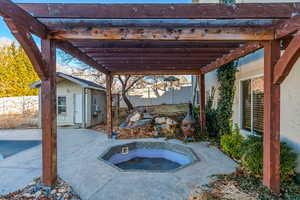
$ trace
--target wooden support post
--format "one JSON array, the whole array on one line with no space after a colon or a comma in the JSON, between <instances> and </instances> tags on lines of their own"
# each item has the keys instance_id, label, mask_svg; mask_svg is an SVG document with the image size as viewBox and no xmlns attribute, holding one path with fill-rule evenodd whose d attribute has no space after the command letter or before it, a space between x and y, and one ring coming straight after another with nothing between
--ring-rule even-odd
<instances>
[{"instance_id":1,"label":"wooden support post","mask_svg":"<svg viewBox=\"0 0 300 200\"><path fill-rule=\"evenodd\" d=\"M54 41L46 39L47 40L42 40L42 56L45 63L44 67L48 70L48 75L46 80L42 80L41 89L42 96L41 99L41 108L42 130L42 144L43 166L43 171L42 180L44 186L53 187L57 177L57 134L56 111L56 51Z\"/></svg>"},{"instance_id":2,"label":"wooden support post","mask_svg":"<svg viewBox=\"0 0 300 200\"><path fill-rule=\"evenodd\" d=\"M204 134L205 134L206 126L205 108L205 74L201 74L198 76L199 94L199 108L200 110L199 115L200 125L201 133Z\"/></svg>"},{"instance_id":3,"label":"wooden support post","mask_svg":"<svg viewBox=\"0 0 300 200\"><path fill-rule=\"evenodd\" d=\"M112 83L112 75L108 74L106 76L106 89L107 105L107 134L109 138L112 136L112 131L113 127L112 120L112 95L111 91Z\"/></svg>"},{"instance_id":4,"label":"wooden support post","mask_svg":"<svg viewBox=\"0 0 300 200\"><path fill-rule=\"evenodd\" d=\"M264 159L263 164L263 183L272 190L277 193L281 192L280 191L280 86L273 83L274 75L274 67L276 63L280 57L280 40L275 40L266 42L264 46L264 133L263 137L264 141L263 154Z\"/></svg>"}]
</instances>

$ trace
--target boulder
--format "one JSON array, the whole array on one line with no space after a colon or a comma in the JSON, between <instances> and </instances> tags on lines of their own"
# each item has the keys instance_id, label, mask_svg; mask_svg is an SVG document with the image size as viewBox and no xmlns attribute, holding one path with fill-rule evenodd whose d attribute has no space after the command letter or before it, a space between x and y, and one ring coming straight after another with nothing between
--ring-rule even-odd
<instances>
[{"instance_id":1,"label":"boulder","mask_svg":"<svg viewBox=\"0 0 300 200\"><path fill-rule=\"evenodd\" d=\"M139 112L135 112L129 117L128 121L131 122L135 122L141 119L141 114Z\"/></svg>"},{"instance_id":2,"label":"boulder","mask_svg":"<svg viewBox=\"0 0 300 200\"><path fill-rule=\"evenodd\" d=\"M129 127L132 128L145 126L152 123L152 119L145 119L137 121L136 121Z\"/></svg>"},{"instance_id":3,"label":"boulder","mask_svg":"<svg viewBox=\"0 0 300 200\"><path fill-rule=\"evenodd\" d=\"M158 124L162 124L166 123L167 118L165 117L159 117L155 118L155 123Z\"/></svg>"},{"instance_id":4,"label":"boulder","mask_svg":"<svg viewBox=\"0 0 300 200\"><path fill-rule=\"evenodd\" d=\"M143 115L143 119L153 119L154 118L151 114L147 113L144 113Z\"/></svg>"},{"instance_id":5,"label":"boulder","mask_svg":"<svg viewBox=\"0 0 300 200\"><path fill-rule=\"evenodd\" d=\"M169 118L166 119L166 124L171 125L177 125L177 122L176 121Z\"/></svg>"}]
</instances>

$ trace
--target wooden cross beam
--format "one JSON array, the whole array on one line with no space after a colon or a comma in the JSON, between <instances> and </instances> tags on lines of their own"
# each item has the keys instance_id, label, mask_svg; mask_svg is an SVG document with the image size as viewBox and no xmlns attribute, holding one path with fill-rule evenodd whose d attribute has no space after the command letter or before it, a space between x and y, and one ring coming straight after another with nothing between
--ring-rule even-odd
<instances>
[{"instance_id":1,"label":"wooden cross beam","mask_svg":"<svg viewBox=\"0 0 300 200\"><path fill-rule=\"evenodd\" d=\"M125 65L127 66L132 65L134 66L139 65L162 65L178 65L176 64L188 65L192 64L193 65L201 65L210 63L210 62L215 59L207 60L175 60L177 59L171 60L149 60L151 61L143 60L128 61L124 60L110 60L94 59L99 63L103 65L103 66L114 65L122 67Z\"/></svg>"},{"instance_id":2,"label":"wooden cross beam","mask_svg":"<svg viewBox=\"0 0 300 200\"><path fill-rule=\"evenodd\" d=\"M300 55L300 31L291 41L285 51L276 64L274 68L274 84L278 84L280 85L285 79L288 75L295 63L298 59Z\"/></svg>"},{"instance_id":3,"label":"wooden cross beam","mask_svg":"<svg viewBox=\"0 0 300 200\"><path fill-rule=\"evenodd\" d=\"M245 44L242 42L229 42L207 41L161 41L157 39L156 41L144 41L122 40L108 40L104 41L98 40L70 40L71 43L75 46L81 48L116 48L125 49L138 48L142 49L147 48L207 48L235 48L240 46L240 44Z\"/></svg>"},{"instance_id":4,"label":"wooden cross beam","mask_svg":"<svg viewBox=\"0 0 300 200\"><path fill-rule=\"evenodd\" d=\"M158 59L154 57L109 57L111 58L103 57L93 57L97 62L103 64L101 65L108 64L128 64L126 65L135 64L146 64L144 65L151 64L201 64L210 63L219 57L213 56L215 57L200 57L196 58L192 57L193 58L185 57L162 57ZM221 57L223 56L218 56Z\"/></svg>"},{"instance_id":5,"label":"wooden cross beam","mask_svg":"<svg viewBox=\"0 0 300 200\"><path fill-rule=\"evenodd\" d=\"M221 66L222 66L231 62L245 56L258 50L262 48L263 48L263 44L262 44L258 42L254 42L254 43L245 44L245 45L240 47L233 50L229 53L223 56L222 58L218 59L217 60L202 68L201 71L204 73L206 73L214 70Z\"/></svg>"},{"instance_id":6,"label":"wooden cross beam","mask_svg":"<svg viewBox=\"0 0 300 200\"><path fill-rule=\"evenodd\" d=\"M0 13L3 17L12 19L14 23L15 24L22 28L22 31L24 31L32 33L44 39L47 37L48 31L45 25L42 24L42 23L35 19L27 12L22 9L10 0L0 0Z\"/></svg>"},{"instance_id":7,"label":"wooden cross beam","mask_svg":"<svg viewBox=\"0 0 300 200\"><path fill-rule=\"evenodd\" d=\"M203 3L197 4L54 4L50 4L17 4L29 13L32 13L34 17L41 18L56 18L99 19L240 19L277 19L281 18L286 19L291 17L292 13L300 13L300 3L245 3L228 5L224 4Z\"/></svg>"},{"instance_id":8,"label":"wooden cross beam","mask_svg":"<svg viewBox=\"0 0 300 200\"><path fill-rule=\"evenodd\" d=\"M202 65L203 67L203 64L161 64L163 63L157 64L148 64L144 63L146 64L121 64L123 65L117 64L105 64L104 66L111 71L120 70L134 69L135 70L152 70L150 71L162 69L166 68L170 70L176 70L181 68L186 69L190 68L195 69L195 68L199 70L199 72Z\"/></svg>"},{"instance_id":9,"label":"wooden cross beam","mask_svg":"<svg viewBox=\"0 0 300 200\"><path fill-rule=\"evenodd\" d=\"M16 25L12 19L6 17L5 21L11 32L12 33L23 48L31 62L33 66L33 67L41 80L45 80L48 79L48 70L43 60L42 55L40 51L29 32L24 32L24 30Z\"/></svg>"},{"instance_id":10,"label":"wooden cross beam","mask_svg":"<svg viewBox=\"0 0 300 200\"><path fill-rule=\"evenodd\" d=\"M69 42L67 41L57 41L57 47L61 49L72 56L78 59L84 63L92 67L93 67L101 72L106 74L110 72L106 69L106 68L102 66L90 57L74 46Z\"/></svg>"},{"instance_id":11,"label":"wooden cross beam","mask_svg":"<svg viewBox=\"0 0 300 200\"><path fill-rule=\"evenodd\" d=\"M273 40L274 38L274 30L270 27L225 27L199 28L169 28L161 27L163 28L151 27L147 28L141 27L90 27L82 24L82 27L70 28L53 29L50 34L52 39L63 40L78 40L82 39L97 40L147 40L176 41L209 41L213 40L218 41L230 41ZM68 25L64 26L68 28Z\"/></svg>"},{"instance_id":12,"label":"wooden cross beam","mask_svg":"<svg viewBox=\"0 0 300 200\"><path fill-rule=\"evenodd\" d=\"M294 13L295 16L292 16L292 18L284 21L278 24L275 28L275 39L280 39L289 36L289 35L294 33L300 30L300 17L299 13Z\"/></svg>"},{"instance_id":13,"label":"wooden cross beam","mask_svg":"<svg viewBox=\"0 0 300 200\"><path fill-rule=\"evenodd\" d=\"M160 70L146 70L148 71L142 70L144 71L136 70L128 70L126 71L122 70L112 71L111 74L114 75L198 75L200 74L200 70L196 70L178 69L174 70L166 69L167 70L162 69Z\"/></svg>"},{"instance_id":14,"label":"wooden cross beam","mask_svg":"<svg viewBox=\"0 0 300 200\"><path fill-rule=\"evenodd\" d=\"M115 58L142 58L140 59L147 58L155 58L157 59L158 57L163 58L170 58L182 59L195 58L195 59L200 57L211 58L216 58L221 57L224 55L221 53L205 53L207 52L201 53L144 53L141 52L137 53L87 53L87 55L88 55L95 58L103 58L103 57L112 59ZM142 48L141 51L143 51ZM229 52L228 50L227 54Z\"/></svg>"},{"instance_id":15,"label":"wooden cross beam","mask_svg":"<svg viewBox=\"0 0 300 200\"><path fill-rule=\"evenodd\" d=\"M100 48L102 47L97 48L83 47L79 47L82 52L87 53L97 53L112 54L121 53L119 54L129 53L134 54L138 56L140 54L151 54L149 53L158 54L166 54L168 53L173 54L178 53L182 54L187 53L187 54L210 53L214 54L217 53L219 54L228 53L236 47L191 47L193 48L185 47L172 47L168 48L164 47L158 48L151 47L137 48Z\"/></svg>"}]
</instances>

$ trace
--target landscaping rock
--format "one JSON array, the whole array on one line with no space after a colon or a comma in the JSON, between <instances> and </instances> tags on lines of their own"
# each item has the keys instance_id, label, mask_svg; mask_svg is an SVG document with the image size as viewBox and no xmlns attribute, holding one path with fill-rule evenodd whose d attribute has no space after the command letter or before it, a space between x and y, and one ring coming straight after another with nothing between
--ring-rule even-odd
<instances>
[{"instance_id":1,"label":"landscaping rock","mask_svg":"<svg viewBox=\"0 0 300 200\"><path fill-rule=\"evenodd\" d=\"M155 138L160 136L164 137L171 138L175 137L177 122L171 118L165 117L155 117L142 108L139 108L134 110L131 114L129 114L126 120L119 125L118 129L113 131L117 133L116 138L119 139L124 139L145 138Z\"/></svg>"},{"instance_id":2,"label":"landscaping rock","mask_svg":"<svg viewBox=\"0 0 300 200\"><path fill-rule=\"evenodd\" d=\"M167 118L165 117L157 117L159 118L155 118L155 123L158 124L162 124L166 123Z\"/></svg>"},{"instance_id":3,"label":"landscaping rock","mask_svg":"<svg viewBox=\"0 0 300 200\"><path fill-rule=\"evenodd\" d=\"M135 112L131 115L129 116L128 121L131 122L135 122L139 120L140 120L142 115L141 116L140 112L137 111Z\"/></svg>"},{"instance_id":4,"label":"landscaping rock","mask_svg":"<svg viewBox=\"0 0 300 200\"><path fill-rule=\"evenodd\" d=\"M0 200L53 200L80 200L79 196L78 196L73 192L71 187L61 179L59 177L56 183L54 188L45 187L42 186L40 178L39 178L37 179L36 179L26 187L22 190L17 191L0 198Z\"/></svg>"},{"instance_id":5,"label":"landscaping rock","mask_svg":"<svg viewBox=\"0 0 300 200\"><path fill-rule=\"evenodd\" d=\"M153 116L152 115L148 113L144 113L143 115L143 119L153 119L155 117Z\"/></svg>"},{"instance_id":6,"label":"landscaping rock","mask_svg":"<svg viewBox=\"0 0 300 200\"><path fill-rule=\"evenodd\" d=\"M140 120L135 122L135 123L130 126L130 128L141 127L141 126L145 126L149 124L151 124L152 120L153 119L143 119L145 120Z\"/></svg>"}]
</instances>

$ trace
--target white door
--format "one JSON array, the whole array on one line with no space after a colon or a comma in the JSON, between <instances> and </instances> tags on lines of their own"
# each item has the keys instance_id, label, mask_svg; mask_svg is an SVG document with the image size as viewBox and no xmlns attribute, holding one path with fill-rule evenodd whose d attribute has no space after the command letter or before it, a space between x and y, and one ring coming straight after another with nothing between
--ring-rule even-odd
<instances>
[{"instance_id":1,"label":"white door","mask_svg":"<svg viewBox=\"0 0 300 200\"><path fill-rule=\"evenodd\" d=\"M82 109L82 95L75 95L75 107L74 111L75 117L75 123L82 123L83 118Z\"/></svg>"}]
</instances>

